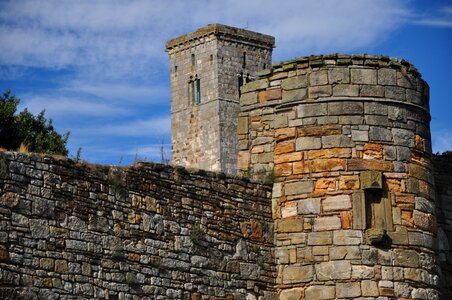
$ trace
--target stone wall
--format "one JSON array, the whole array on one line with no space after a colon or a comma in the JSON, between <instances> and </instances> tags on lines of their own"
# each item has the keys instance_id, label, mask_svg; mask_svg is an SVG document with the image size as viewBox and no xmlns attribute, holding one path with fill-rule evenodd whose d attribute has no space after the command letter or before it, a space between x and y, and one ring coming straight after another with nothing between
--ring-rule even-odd
<instances>
[{"instance_id":1,"label":"stone wall","mask_svg":"<svg viewBox=\"0 0 452 300\"><path fill-rule=\"evenodd\" d=\"M306 57L272 65L274 69L261 72L259 79L243 87L238 125L239 153L238 166L242 173L252 177L274 178L272 206L276 229L275 255L278 272L276 284L281 299L322 299L345 298L388 299L378 297L425 299L439 299L439 275L437 259L435 199L429 128L428 87L414 67L406 61L377 56L361 55L331 55Z\"/></svg>"},{"instance_id":2,"label":"stone wall","mask_svg":"<svg viewBox=\"0 0 452 300\"><path fill-rule=\"evenodd\" d=\"M2 152L0 156L0 299L163 299L256 299L261 296L272 298L275 274L274 258L272 254L273 230L270 203L271 187L202 171L193 171L156 164L142 163L132 167L120 168L78 164L71 161L42 156Z\"/></svg>"},{"instance_id":3,"label":"stone wall","mask_svg":"<svg viewBox=\"0 0 452 300\"><path fill-rule=\"evenodd\" d=\"M452 299L452 155L450 154L434 155L435 183L437 199L438 231L439 253L439 261L442 273L441 280L444 297L444 299Z\"/></svg>"}]
</instances>

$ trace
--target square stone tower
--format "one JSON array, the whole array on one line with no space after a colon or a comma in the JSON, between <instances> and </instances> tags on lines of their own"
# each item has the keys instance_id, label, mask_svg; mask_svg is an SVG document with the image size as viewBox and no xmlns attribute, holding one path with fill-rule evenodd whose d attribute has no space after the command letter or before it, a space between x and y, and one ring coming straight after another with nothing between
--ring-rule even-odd
<instances>
[{"instance_id":1,"label":"square stone tower","mask_svg":"<svg viewBox=\"0 0 452 300\"><path fill-rule=\"evenodd\" d=\"M166 45L166 50L170 60L171 104L172 152L172 162L177 165L215 171L222 171L228 174L236 174L237 151L237 120L239 109L240 86L255 78L259 71L271 67L271 57L274 46L274 37L246 30L218 24L210 24L191 33L168 41Z\"/></svg>"}]
</instances>

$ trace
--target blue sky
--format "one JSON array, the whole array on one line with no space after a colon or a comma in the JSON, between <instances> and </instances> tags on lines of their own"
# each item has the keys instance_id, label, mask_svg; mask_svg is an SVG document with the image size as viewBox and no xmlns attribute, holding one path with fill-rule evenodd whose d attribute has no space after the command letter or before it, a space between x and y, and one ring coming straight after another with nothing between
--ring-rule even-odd
<instances>
[{"instance_id":1,"label":"blue sky","mask_svg":"<svg viewBox=\"0 0 452 300\"><path fill-rule=\"evenodd\" d=\"M95 163L108 164L130 164L136 156L142 159L160 161L160 145L164 143L166 157L170 156L169 72L168 59L164 49L166 40L195 30L210 23L221 23L269 34L276 37L277 48L274 49L273 60L280 61L313 54L356 53L380 54L409 60L417 67L431 87L431 124L434 152L452 149L452 97L450 92L452 80L452 0L378 0L296 0L276 1L272 0L174 1L109 1L19 0L9 1L1 0L0 5L0 92L10 88L21 100L21 109L26 107L35 114L46 108L46 116L52 119L59 132L71 131L68 145L70 156L74 156L78 148L82 147L82 159Z\"/></svg>"}]
</instances>

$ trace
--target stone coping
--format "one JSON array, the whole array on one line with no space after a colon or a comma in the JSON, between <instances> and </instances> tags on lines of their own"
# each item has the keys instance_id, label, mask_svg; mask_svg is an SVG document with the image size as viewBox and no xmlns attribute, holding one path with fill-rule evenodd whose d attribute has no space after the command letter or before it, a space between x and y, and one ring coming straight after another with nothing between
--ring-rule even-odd
<instances>
[{"instance_id":1,"label":"stone coping","mask_svg":"<svg viewBox=\"0 0 452 300\"><path fill-rule=\"evenodd\" d=\"M282 71L289 71L299 69L316 68L328 66L362 66L385 67L390 67L396 69L402 69L404 66L406 71L420 78L421 75L414 65L406 60L380 55L358 54L339 54L320 55L315 55L299 57L282 62L273 62L271 70L263 70L258 74L260 78L264 78Z\"/></svg>"},{"instance_id":2,"label":"stone coping","mask_svg":"<svg viewBox=\"0 0 452 300\"><path fill-rule=\"evenodd\" d=\"M252 31L229 26L221 24L210 24L193 32L167 41L165 50L168 51L180 45L188 43L206 36L213 35L217 37L225 38L229 38L247 41L271 48L275 48L275 39L273 36L267 35Z\"/></svg>"}]
</instances>

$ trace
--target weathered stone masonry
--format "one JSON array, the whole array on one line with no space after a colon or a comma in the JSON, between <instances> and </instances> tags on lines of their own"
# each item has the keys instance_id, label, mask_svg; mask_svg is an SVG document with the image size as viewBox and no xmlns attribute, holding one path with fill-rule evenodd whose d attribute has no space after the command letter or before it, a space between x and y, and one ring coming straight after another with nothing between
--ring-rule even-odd
<instances>
[{"instance_id":1,"label":"weathered stone masonry","mask_svg":"<svg viewBox=\"0 0 452 300\"><path fill-rule=\"evenodd\" d=\"M253 295L272 298L275 269L272 254L273 229L269 197L272 187L205 172L190 172L185 169L152 164L143 164L127 168L121 168L77 165L73 162L46 157L2 152L0 156L0 299L32 299L36 296L40 299L203 299L211 296L220 299L244 299Z\"/></svg>"},{"instance_id":2,"label":"weathered stone masonry","mask_svg":"<svg viewBox=\"0 0 452 300\"><path fill-rule=\"evenodd\" d=\"M313 299L397 297L411 299L439 299L440 274L438 261L437 228L434 185L429 132L428 87L414 67L406 61L377 56L359 55L331 55L307 57L273 65L273 70L262 71L259 79L243 87L238 129L240 151L238 161L240 172L257 178L272 175L277 179L273 189L272 204L276 230L275 253L277 268L277 286L282 300L289 297Z\"/></svg>"}]
</instances>

